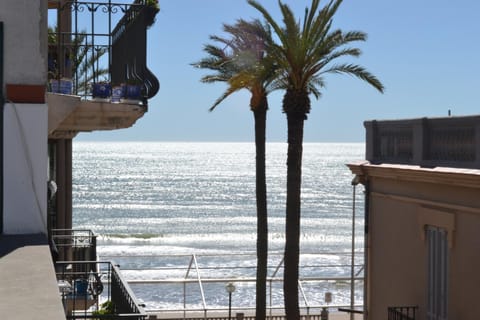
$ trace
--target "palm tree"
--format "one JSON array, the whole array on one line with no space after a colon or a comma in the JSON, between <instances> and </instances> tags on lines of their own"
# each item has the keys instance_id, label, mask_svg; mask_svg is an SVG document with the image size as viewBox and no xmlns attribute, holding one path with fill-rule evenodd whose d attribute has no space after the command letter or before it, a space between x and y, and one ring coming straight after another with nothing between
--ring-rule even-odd
<instances>
[{"instance_id":1,"label":"palm tree","mask_svg":"<svg viewBox=\"0 0 480 320\"><path fill-rule=\"evenodd\" d=\"M266 116L268 108L267 94L275 88L275 80L274 70L269 59L265 58L265 42L270 40L270 30L258 20L249 22L240 19L233 25L224 24L224 31L229 34L229 38L214 36L209 37L222 46L206 45L203 50L209 55L193 66L214 70L214 74L204 76L201 81L206 83L223 82L228 83L228 88L214 103L210 110L211 112L223 101L232 94L243 89L249 90L251 94L250 108L254 115L256 156L256 193L257 215L257 252L256 297L256 319L266 319L266 287L268 252L267 188L266 183L265 164Z\"/></svg>"},{"instance_id":2,"label":"palm tree","mask_svg":"<svg viewBox=\"0 0 480 320\"><path fill-rule=\"evenodd\" d=\"M332 29L333 18L343 0L330 0L323 8L319 9L320 0L312 0L310 8L306 7L303 22L296 19L290 7L279 0L284 25L280 26L271 16L264 7L254 0L247 1L261 13L271 27L279 42L270 44L268 51L280 70L286 82L286 92L283 99L283 112L287 115L288 131L287 177L286 224L286 240L284 258L284 300L287 319L299 319L298 293L300 224L301 208L301 184L303 141L304 123L310 110L310 101L309 94L313 94L317 100L321 94L320 89L324 87L324 76L331 73L338 74L349 74L365 81L379 91L383 93L384 88L380 81L365 69L358 65L336 61L340 58L352 56L357 58L361 53L358 48L348 46L353 42L366 40L366 34L359 31L344 32L338 29Z\"/></svg>"},{"instance_id":3,"label":"palm tree","mask_svg":"<svg viewBox=\"0 0 480 320\"><path fill-rule=\"evenodd\" d=\"M70 63L71 71L76 90L75 94L84 95L88 94L89 86L91 82L96 82L100 79L106 79L109 74L108 68L100 66L100 60L108 51L105 46L94 46L87 40L88 36L85 30L73 35L73 39L70 39L71 35L59 34L57 25L54 27L48 27L48 45L54 47L61 46L62 52L65 52L65 59ZM57 57L49 59L49 77L54 78L61 77L60 73L65 70L60 70L58 64ZM49 54L57 54L56 50L55 52L49 52ZM63 40L58 42L57 37Z\"/></svg>"},{"instance_id":4,"label":"palm tree","mask_svg":"<svg viewBox=\"0 0 480 320\"><path fill-rule=\"evenodd\" d=\"M92 82L105 81L109 76L109 69L101 65L101 58L108 52L108 48L105 46L94 46L87 41L87 35L85 31L82 31L74 37L71 45L72 49L72 53L73 67L72 65L73 79L78 95L87 95L89 90L89 86Z\"/></svg>"}]
</instances>

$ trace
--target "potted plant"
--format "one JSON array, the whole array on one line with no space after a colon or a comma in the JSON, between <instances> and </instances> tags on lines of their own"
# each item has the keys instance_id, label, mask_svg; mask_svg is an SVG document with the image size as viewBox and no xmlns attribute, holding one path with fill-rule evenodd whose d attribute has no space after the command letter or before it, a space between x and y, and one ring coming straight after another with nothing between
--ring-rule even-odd
<instances>
[{"instance_id":1,"label":"potted plant","mask_svg":"<svg viewBox=\"0 0 480 320\"><path fill-rule=\"evenodd\" d=\"M155 21L156 14L160 11L159 3L158 0L145 0L145 5L144 9L145 15L145 21L147 25L148 26L152 26Z\"/></svg>"},{"instance_id":2,"label":"potted plant","mask_svg":"<svg viewBox=\"0 0 480 320\"><path fill-rule=\"evenodd\" d=\"M118 85L114 85L112 88L112 93L111 102L121 102L121 100L125 98L126 85L125 84L122 84Z\"/></svg>"},{"instance_id":3,"label":"potted plant","mask_svg":"<svg viewBox=\"0 0 480 320\"><path fill-rule=\"evenodd\" d=\"M92 86L92 97L98 99L108 99L112 94L112 90L111 85L109 82L105 81L99 81L101 82L93 83Z\"/></svg>"},{"instance_id":4,"label":"potted plant","mask_svg":"<svg viewBox=\"0 0 480 320\"><path fill-rule=\"evenodd\" d=\"M62 78L60 79L50 79L49 82L49 91L53 93L68 94L72 94L73 84L73 83L72 79L66 78Z\"/></svg>"},{"instance_id":5,"label":"potted plant","mask_svg":"<svg viewBox=\"0 0 480 320\"><path fill-rule=\"evenodd\" d=\"M128 80L127 81L125 88L125 96L124 94L125 99L138 101L142 100L142 89L143 83L138 79L133 78Z\"/></svg>"},{"instance_id":6,"label":"potted plant","mask_svg":"<svg viewBox=\"0 0 480 320\"><path fill-rule=\"evenodd\" d=\"M93 311L92 314L93 316L110 315L114 315L115 313L115 306L113 302L109 300L108 300L100 305L100 309L96 311Z\"/></svg>"}]
</instances>

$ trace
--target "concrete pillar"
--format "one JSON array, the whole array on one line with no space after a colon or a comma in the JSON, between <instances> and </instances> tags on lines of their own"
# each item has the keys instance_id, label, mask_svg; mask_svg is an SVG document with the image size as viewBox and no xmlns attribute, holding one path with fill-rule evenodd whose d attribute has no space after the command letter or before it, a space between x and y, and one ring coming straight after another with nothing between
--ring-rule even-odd
<instances>
[{"instance_id":1,"label":"concrete pillar","mask_svg":"<svg viewBox=\"0 0 480 320\"><path fill-rule=\"evenodd\" d=\"M64 157L65 165L65 174L64 172L65 178L65 229L72 229L72 139L68 139L64 140L65 146L65 153Z\"/></svg>"},{"instance_id":2,"label":"concrete pillar","mask_svg":"<svg viewBox=\"0 0 480 320\"><path fill-rule=\"evenodd\" d=\"M65 206L66 208L65 199L66 190L65 169L65 140L61 139L56 141L56 172L57 194L56 200L57 212L57 220L56 229L66 229L65 212Z\"/></svg>"},{"instance_id":3,"label":"concrete pillar","mask_svg":"<svg viewBox=\"0 0 480 320\"><path fill-rule=\"evenodd\" d=\"M423 118L416 120L412 121L412 144L413 142L412 151L412 160L413 164L418 164L422 165L425 159L426 153L426 149L428 146L427 141L427 137L426 133L428 123L427 122L427 118Z\"/></svg>"},{"instance_id":4,"label":"concrete pillar","mask_svg":"<svg viewBox=\"0 0 480 320\"><path fill-rule=\"evenodd\" d=\"M376 126L377 127L376 121L375 120L373 121L366 121L364 122L364 126L366 130L366 151L365 156L366 160L370 161L371 162L375 162L375 157L377 156L376 152L377 146L375 145L377 132Z\"/></svg>"},{"instance_id":5,"label":"concrete pillar","mask_svg":"<svg viewBox=\"0 0 480 320\"><path fill-rule=\"evenodd\" d=\"M57 210L57 224L56 228L61 229L72 229L72 139L62 139L57 140L56 157L56 170L57 194L56 200ZM60 260L72 260L72 251L68 249L65 255L60 254ZM65 232L66 236L71 233Z\"/></svg>"}]
</instances>

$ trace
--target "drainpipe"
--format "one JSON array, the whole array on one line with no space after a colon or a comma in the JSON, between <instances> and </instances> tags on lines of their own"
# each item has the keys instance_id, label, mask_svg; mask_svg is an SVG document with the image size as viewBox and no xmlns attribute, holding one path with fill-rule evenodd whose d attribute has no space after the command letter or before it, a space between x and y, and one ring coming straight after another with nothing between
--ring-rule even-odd
<instances>
[{"instance_id":1,"label":"drainpipe","mask_svg":"<svg viewBox=\"0 0 480 320\"><path fill-rule=\"evenodd\" d=\"M351 272L350 303L350 307L351 311L353 311L355 303L355 281L354 279L355 275L354 271L355 267L355 225L356 221L355 217L356 213L356 187L360 182L360 177L356 174L351 183L353 188L352 205L352 228L351 251ZM354 320L354 313L350 312L350 320Z\"/></svg>"},{"instance_id":2,"label":"drainpipe","mask_svg":"<svg viewBox=\"0 0 480 320\"><path fill-rule=\"evenodd\" d=\"M4 214L3 210L4 206L3 204L4 200L4 193L3 189L4 185L4 139L4 86L3 76L4 72L3 68L4 58L4 50L3 45L4 34L3 30L4 30L3 22L0 21L0 109L0 122L1 126L0 135L0 235L3 234L4 226L3 224Z\"/></svg>"},{"instance_id":3,"label":"drainpipe","mask_svg":"<svg viewBox=\"0 0 480 320\"><path fill-rule=\"evenodd\" d=\"M364 300L363 320L366 320L368 317L368 289L367 291L368 283L368 276L369 266L368 262L369 256L368 258L369 248L369 218L370 196L370 183L367 176L365 177L364 186L365 193L364 208L364 230L365 234L364 239Z\"/></svg>"}]
</instances>

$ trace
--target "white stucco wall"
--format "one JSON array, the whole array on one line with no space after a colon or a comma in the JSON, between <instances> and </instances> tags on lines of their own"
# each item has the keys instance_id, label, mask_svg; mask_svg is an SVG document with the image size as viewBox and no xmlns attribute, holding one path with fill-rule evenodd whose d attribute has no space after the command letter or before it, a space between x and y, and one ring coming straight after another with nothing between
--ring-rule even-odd
<instances>
[{"instance_id":1,"label":"white stucco wall","mask_svg":"<svg viewBox=\"0 0 480 320\"><path fill-rule=\"evenodd\" d=\"M47 145L48 115L48 109L46 104L5 104L4 139L4 233L6 234L46 233L47 217L47 177L48 155Z\"/></svg>"},{"instance_id":2,"label":"white stucco wall","mask_svg":"<svg viewBox=\"0 0 480 320\"><path fill-rule=\"evenodd\" d=\"M5 83L18 84L46 84L47 76L47 0L0 0L0 21L4 21L4 45L5 49L4 64L4 73Z\"/></svg>"}]
</instances>

